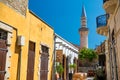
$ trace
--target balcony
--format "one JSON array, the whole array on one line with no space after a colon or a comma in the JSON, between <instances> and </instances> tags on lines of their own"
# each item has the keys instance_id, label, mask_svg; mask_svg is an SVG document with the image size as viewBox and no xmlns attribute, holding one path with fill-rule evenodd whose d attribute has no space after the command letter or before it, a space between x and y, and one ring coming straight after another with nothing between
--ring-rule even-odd
<instances>
[{"instance_id":1,"label":"balcony","mask_svg":"<svg viewBox=\"0 0 120 80\"><path fill-rule=\"evenodd\" d=\"M104 15L99 16L96 18L97 26L97 33L102 35L107 36L108 30L107 22L108 22L109 15L108 14L104 14Z\"/></svg>"},{"instance_id":2,"label":"balcony","mask_svg":"<svg viewBox=\"0 0 120 80\"><path fill-rule=\"evenodd\" d=\"M117 0L103 0L103 4L105 4L103 6L106 12L106 13L113 14L115 10L117 4Z\"/></svg>"}]
</instances>

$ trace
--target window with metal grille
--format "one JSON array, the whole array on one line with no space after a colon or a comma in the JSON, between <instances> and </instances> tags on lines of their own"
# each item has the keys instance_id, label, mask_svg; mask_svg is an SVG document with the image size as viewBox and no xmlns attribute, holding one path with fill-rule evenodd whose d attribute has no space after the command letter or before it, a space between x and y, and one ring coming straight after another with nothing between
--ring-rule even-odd
<instances>
[{"instance_id":1,"label":"window with metal grille","mask_svg":"<svg viewBox=\"0 0 120 80\"><path fill-rule=\"evenodd\" d=\"M7 40L7 32L1 29L0 30L0 39L5 40Z\"/></svg>"},{"instance_id":2,"label":"window with metal grille","mask_svg":"<svg viewBox=\"0 0 120 80\"><path fill-rule=\"evenodd\" d=\"M48 55L49 49L48 47L47 47L42 45L42 53L47 53Z\"/></svg>"}]
</instances>

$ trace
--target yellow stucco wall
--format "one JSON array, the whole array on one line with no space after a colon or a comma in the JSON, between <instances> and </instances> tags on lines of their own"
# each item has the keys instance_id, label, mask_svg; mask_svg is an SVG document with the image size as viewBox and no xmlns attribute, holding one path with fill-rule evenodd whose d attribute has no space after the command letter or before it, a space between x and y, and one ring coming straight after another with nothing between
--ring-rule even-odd
<instances>
[{"instance_id":1,"label":"yellow stucco wall","mask_svg":"<svg viewBox=\"0 0 120 80\"><path fill-rule=\"evenodd\" d=\"M52 54L53 56L54 36L54 30L45 23L38 18L30 12L29 11L28 9L25 17L11 8L7 6L0 2L0 21L1 21L12 27L13 27L13 36L11 42L12 40L12 43L10 47L11 53L12 54L10 59L9 59L11 63L11 65L9 69L10 75L9 80L17 80L17 74L18 62L18 58L20 53L20 49L17 45L16 47L17 36L21 35L25 37L25 44L22 48L21 57L22 55L21 62L21 80L26 80L27 68L28 52L28 50L29 40L34 42L36 43L35 56L34 74L34 80L39 80L38 71L39 73L39 67L38 67L40 63L40 52L39 54L40 50L40 44L45 44L50 48L49 51L49 67L48 80L51 80L51 74L53 61L52 58L53 60Z\"/></svg>"}]
</instances>

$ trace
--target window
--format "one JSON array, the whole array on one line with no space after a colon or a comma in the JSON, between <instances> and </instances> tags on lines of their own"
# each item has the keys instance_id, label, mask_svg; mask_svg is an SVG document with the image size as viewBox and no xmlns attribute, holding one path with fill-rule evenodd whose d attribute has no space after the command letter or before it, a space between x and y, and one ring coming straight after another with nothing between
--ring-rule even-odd
<instances>
[{"instance_id":1,"label":"window","mask_svg":"<svg viewBox=\"0 0 120 80\"><path fill-rule=\"evenodd\" d=\"M42 53L47 53L47 55L49 51L48 47L42 45Z\"/></svg>"},{"instance_id":2,"label":"window","mask_svg":"<svg viewBox=\"0 0 120 80\"><path fill-rule=\"evenodd\" d=\"M0 29L0 39L5 40L7 40L7 32L3 30Z\"/></svg>"}]
</instances>

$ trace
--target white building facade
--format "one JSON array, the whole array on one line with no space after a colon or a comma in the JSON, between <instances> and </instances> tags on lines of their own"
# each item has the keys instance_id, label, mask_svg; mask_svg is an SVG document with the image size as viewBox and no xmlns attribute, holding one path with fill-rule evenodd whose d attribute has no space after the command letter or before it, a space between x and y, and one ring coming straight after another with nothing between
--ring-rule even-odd
<instances>
[{"instance_id":1,"label":"white building facade","mask_svg":"<svg viewBox=\"0 0 120 80\"><path fill-rule=\"evenodd\" d=\"M64 80L68 80L69 76L69 73L73 73L77 71L77 66L76 68L76 69L71 71L69 67L70 64L76 64L77 65L78 55L79 49L71 43L59 36L60 35L55 34L55 47L56 57L56 61L59 57L60 59L60 55L64 56L65 57L61 57L61 58L62 62L61 63L63 64L64 70L64 77L63 75ZM58 62L57 60L56 62Z\"/></svg>"}]
</instances>

